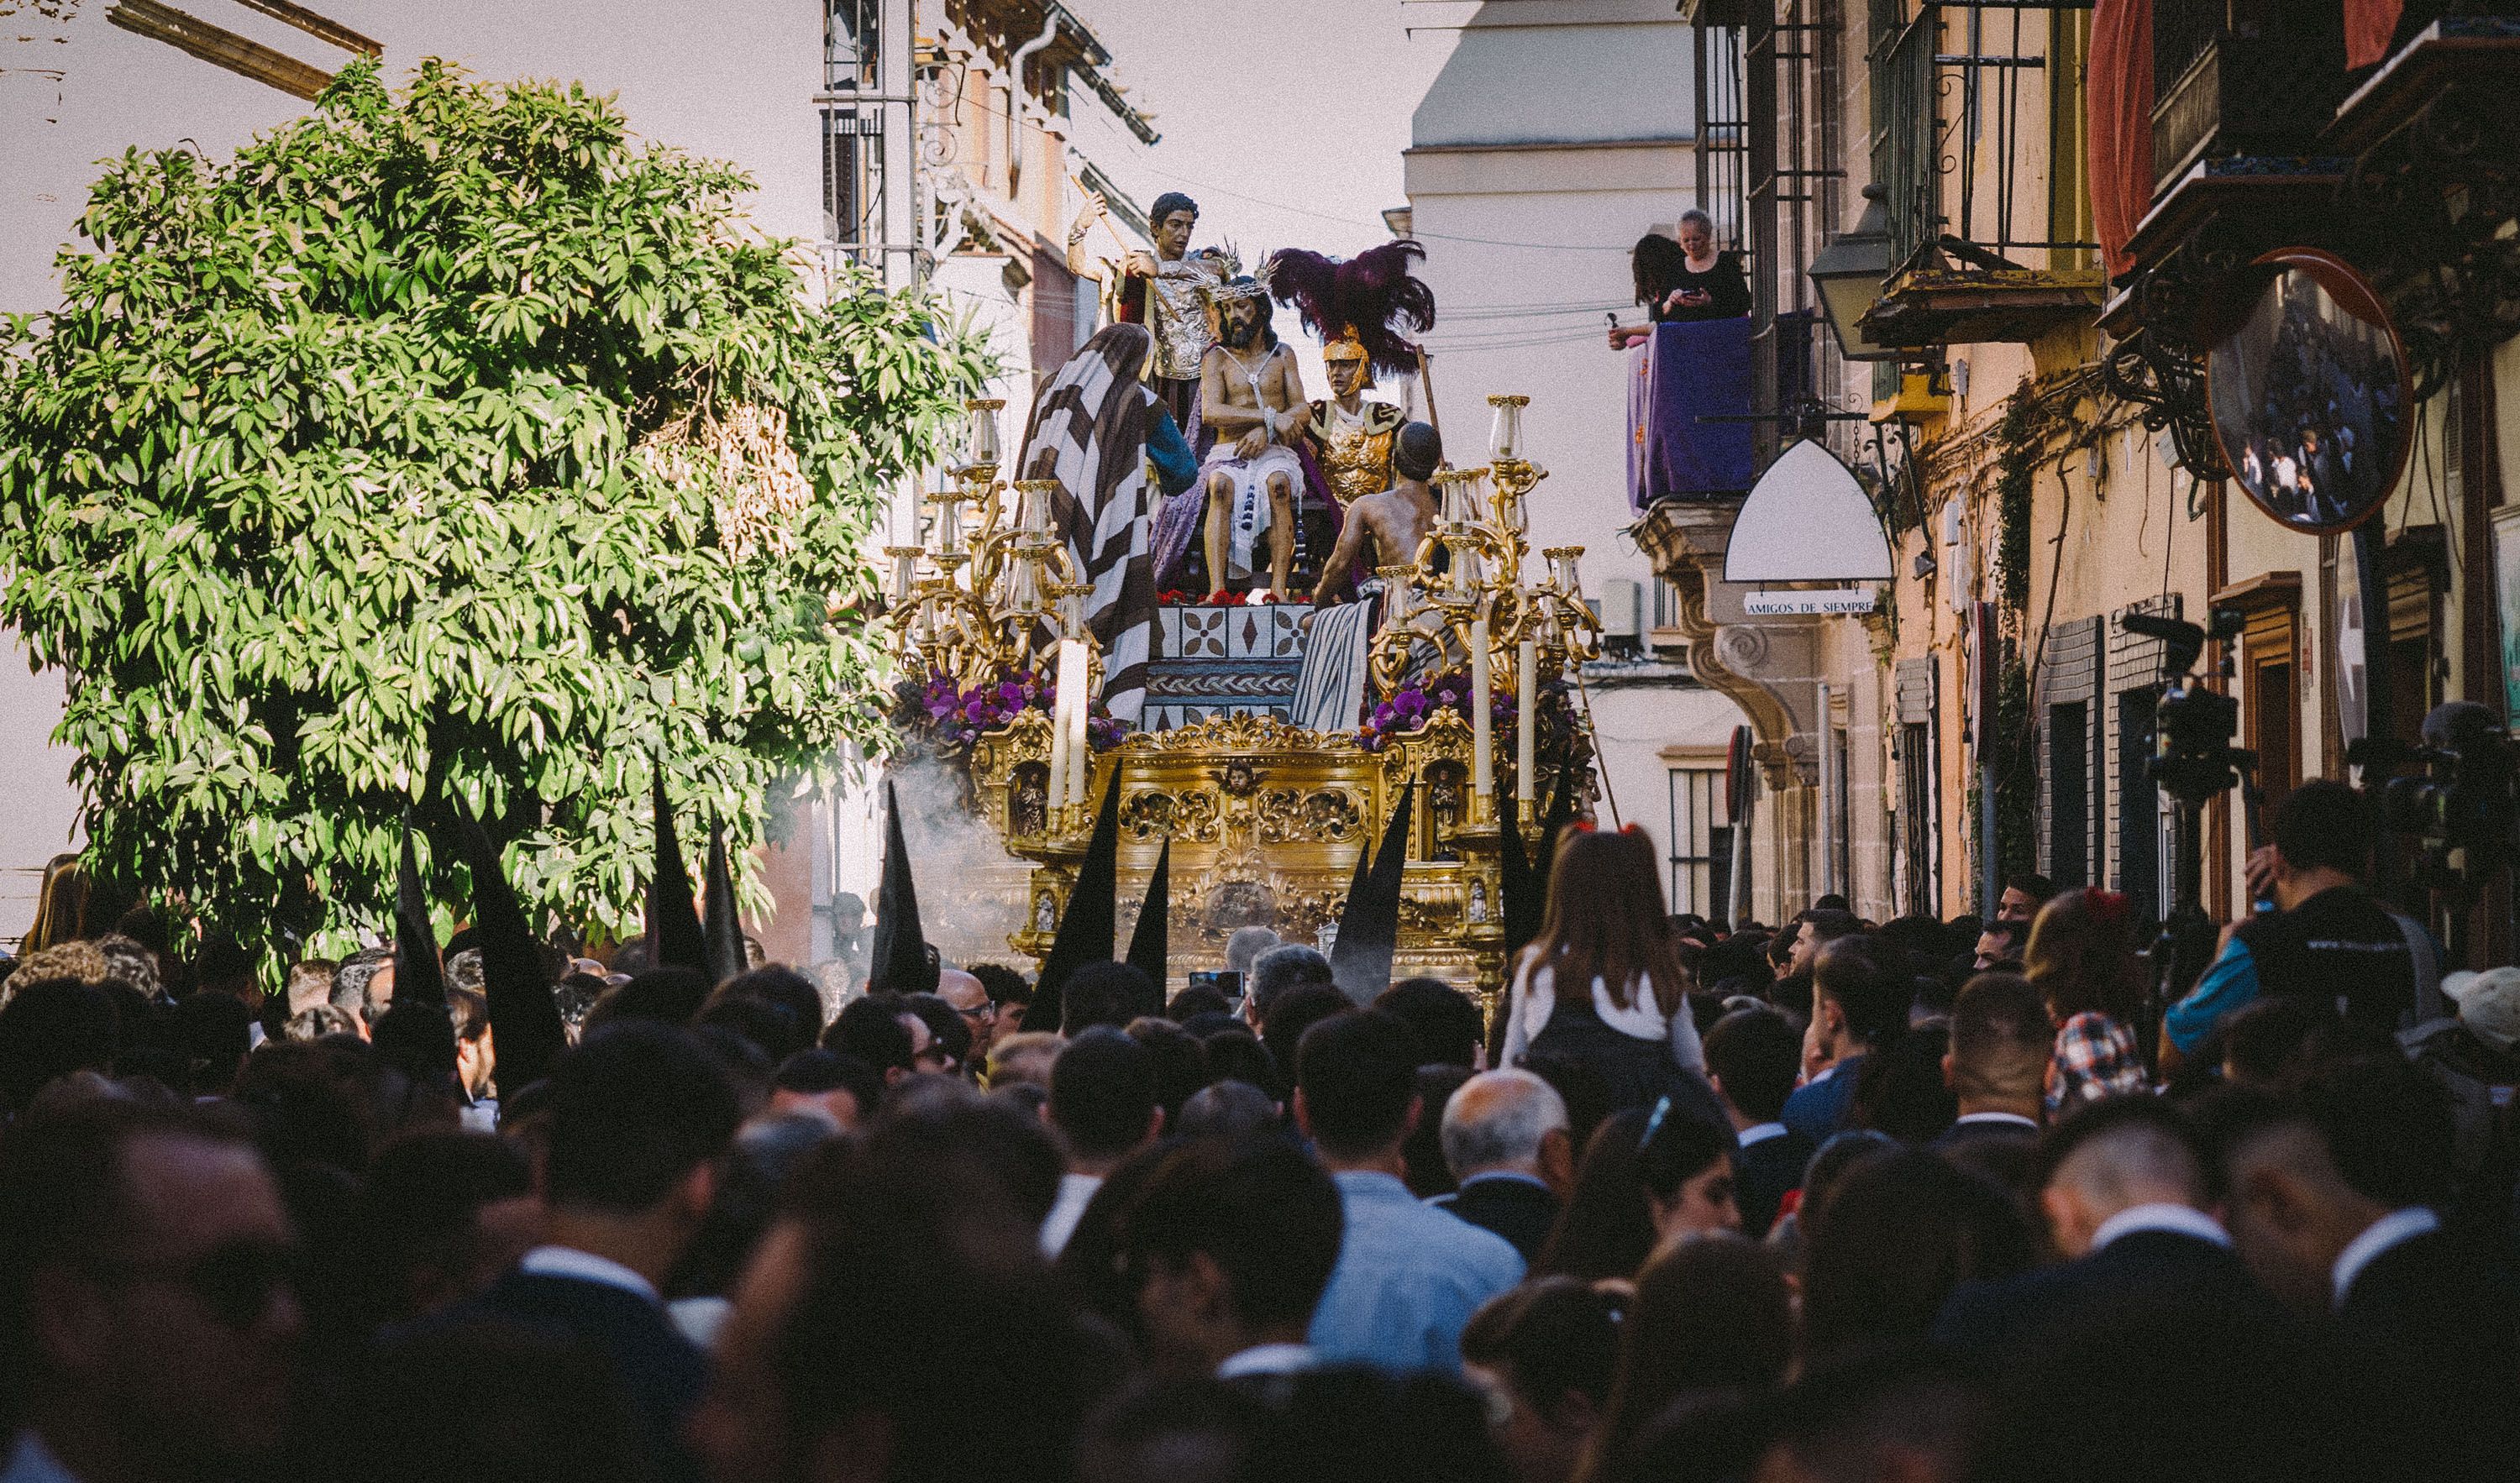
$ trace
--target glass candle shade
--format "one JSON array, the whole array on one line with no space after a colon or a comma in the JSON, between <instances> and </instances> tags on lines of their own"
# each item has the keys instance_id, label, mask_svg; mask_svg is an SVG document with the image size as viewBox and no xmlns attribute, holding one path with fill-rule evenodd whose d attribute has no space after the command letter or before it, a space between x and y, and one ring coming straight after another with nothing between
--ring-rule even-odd
<instances>
[{"instance_id":1,"label":"glass candle shade","mask_svg":"<svg viewBox=\"0 0 2520 1483\"><path fill-rule=\"evenodd\" d=\"M999 416L1005 402L995 399L974 399L966 402L968 421L966 439L966 460L968 465L995 467L1000 463L1002 452L999 430Z\"/></svg>"},{"instance_id":2,"label":"glass candle shade","mask_svg":"<svg viewBox=\"0 0 2520 1483\"><path fill-rule=\"evenodd\" d=\"M1489 451L1492 458L1499 461L1518 460L1522 458L1524 445L1521 425L1521 413L1528 400L1526 396L1499 394L1487 397L1494 410L1490 434Z\"/></svg>"}]
</instances>

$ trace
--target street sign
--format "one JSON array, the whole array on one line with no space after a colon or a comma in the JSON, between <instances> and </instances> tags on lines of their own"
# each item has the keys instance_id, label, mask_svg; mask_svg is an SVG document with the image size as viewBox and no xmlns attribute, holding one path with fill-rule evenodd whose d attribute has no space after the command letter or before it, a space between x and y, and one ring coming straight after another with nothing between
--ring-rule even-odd
<instances>
[{"instance_id":1,"label":"street sign","mask_svg":"<svg viewBox=\"0 0 2520 1483\"><path fill-rule=\"evenodd\" d=\"M1875 610L1878 591L1869 587L1806 591L1763 592L1751 594L1744 599L1744 611L1751 616L1821 615L1866 614Z\"/></svg>"}]
</instances>

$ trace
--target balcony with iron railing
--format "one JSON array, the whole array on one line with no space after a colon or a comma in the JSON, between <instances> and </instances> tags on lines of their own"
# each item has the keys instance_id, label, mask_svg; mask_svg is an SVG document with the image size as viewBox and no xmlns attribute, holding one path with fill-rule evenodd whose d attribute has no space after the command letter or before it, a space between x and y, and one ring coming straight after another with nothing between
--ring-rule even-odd
<instances>
[{"instance_id":1,"label":"balcony with iron railing","mask_svg":"<svg viewBox=\"0 0 2520 1483\"><path fill-rule=\"evenodd\" d=\"M2080 185L2079 76L2083 4L2002 6L1874 0L1872 26L1873 173L1885 208L1889 276L1860 325L1880 345L1917 349L1967 342L2027 341L2092 315L2105 283L2094 260Z\"/></svg>"}]
</instances>

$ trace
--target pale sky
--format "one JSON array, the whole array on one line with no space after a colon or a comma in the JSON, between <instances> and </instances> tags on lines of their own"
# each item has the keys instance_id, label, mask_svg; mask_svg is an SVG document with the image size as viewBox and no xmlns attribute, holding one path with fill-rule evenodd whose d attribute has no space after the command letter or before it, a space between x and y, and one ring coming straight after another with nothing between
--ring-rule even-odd
<instances>
[{"instance_id":1,"label":"pale sky","mask_svg":"<svg viewBox=\"0 0 2520 1483\"><path fill-rule=\"evenodd\" d=\"M1078 104L1074 141L1145 205L1165 189L1185 190L1201 203L1198 242L1233 241L1250 266L1275 247L1299 247L1345 256L1388 238L1378 212L1405 203L1401 160L1416 105L1450 51L1449 33L1404 35L1398 0L1068 0L1108 47L1131 101L1155 114L1162 140L1152 149L1142 146L1090 102Z\"/></svg>"}]
</instances>

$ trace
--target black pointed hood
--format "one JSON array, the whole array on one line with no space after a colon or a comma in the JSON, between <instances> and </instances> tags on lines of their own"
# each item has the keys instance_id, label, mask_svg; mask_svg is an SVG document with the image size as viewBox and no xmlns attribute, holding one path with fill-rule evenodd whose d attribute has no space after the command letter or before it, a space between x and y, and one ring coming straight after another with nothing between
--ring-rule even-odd
<instances>
[{"instance_id":1,"label":"black pointed hood","mask_svg":"<svg viewBox=\"0 0 2520 1483\"><path fill-rule=\"evenodd\" d=\"M1119 777L1115 768L1104 791L1095 828L1062 915L1056 939L1040 972L1034 1003L1063 1013L1062 991L1066 978L1085 964L1112 961L1116 950L1116 905Z\"/></svg>"},{"instance_id":2,"label":"black pointed hood","mask_svg":"<svg viewBox=\"0 0 2520 1483\"><path fill-rule=\"evenodd\" d=\"M410 816L406 810L401 834L395 911L394 1004L446 1004L444 971L418 865Z\"/></svg>"},{"instance_id":3,"label":"black pointed hood","mask_svg":"<svg viewBox=\"0 0 2520 1483\"><path fill-rule=\"evenodd\" d=\"M723 823L712 823L706 868L703 929L704 967L713 984L722 984L747 970L748 959L741 926Z\"/></svg>"},{"instance_id":4,"label":"black pointed hood","mask_svg":"<svg viewBox=\"0 0 2520 1483\"><path fill-rule=\"evenodd\" d=\"M459 797L454 800L464 856L472 878L475 943L481 955L485 996L496 1049L496 1069L504 1090L518 1090L542 1079L567 1046L566 1032L551 989L542 949L525 913L505 876L498 849Z\"/></svg>"},{"instance_id":5,"label":"black pointed hood","mask_svg":"<svg viewBox=\"0 0 2520 1483\"><path fill-rule=\"evenodd\" d=\"M1334 981L1356 1004L1369 1004L1389 985L1397 938L1415 783L1414 778L1404 786L1360 890L1352 890L1343 912L1330 957Z\"/></svg>"},{"instance_id":6,"label":"black pointed hood","mask_svg":"<svg viewBox=\"0 0 2520 1483\"><path fill-rule=\"evenodd\" d=\"M654 836L653 868L647 895L646 929L651 966L678 966L704 970L704 940L689 876L679 845L671 806L662 782L662 762L657 763L652 778Z\"/></svg>"},{"instance_id":7,"label":"black pointed hood","mask_svg":"<svg viewBox=\"0 0 2520 1483\"><path fill-rule=\"evenodd\" d=\"M1536 875L1521 836L1517 803L1500 782L1496 805L1500 835L1500 886L1497 913L1504 931L1503 954L1505 976L1509 980L1523 949L1539 935L1546 909L1540 877Z\"/></svg>"},{"instance_id":8,"label":"black pointed hood","mask_svg":"<svg viewBox=\"0 0 2520 1483\"><path fill-rule=\"evenodd\" d=\"M1129 946L1127 961L1148 974L1162 997L1168 986L1168 926L1170 836L1166 837L1149 879Z\"/></svg>"},{"instance_id":9,"label":"black pointed hood","mask_svg":"<svg viewBox=\"0 0 2520 1483\"><path fill-rule=\"evenodd\" d=\"M900 818L900 807L894 786L888 779L884 786L886 821L885 848L877 905L878 917L871 951L868 990L875 993L908 994L932 990L938 979L923 933L910 857Z\"/></svg>"}]
</instances>

